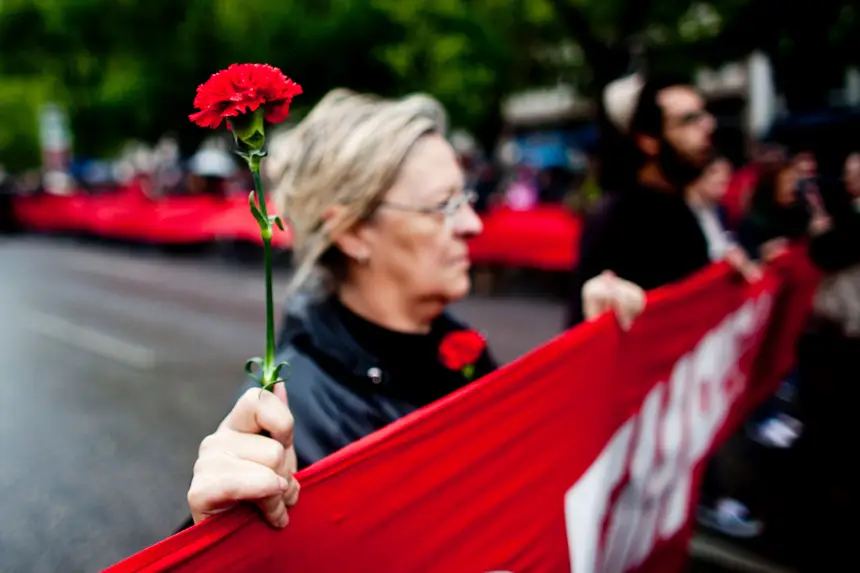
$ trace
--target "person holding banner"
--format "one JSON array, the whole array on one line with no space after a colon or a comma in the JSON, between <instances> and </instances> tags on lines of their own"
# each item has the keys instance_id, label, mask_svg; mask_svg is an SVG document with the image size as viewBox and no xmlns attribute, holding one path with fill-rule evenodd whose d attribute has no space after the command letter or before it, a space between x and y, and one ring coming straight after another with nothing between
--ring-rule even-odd
<instances>
[{"instance_id":1,"label":"person holding banner","mask_svg":"<svg viewBox=\"0 0 860 573\"><path fill-rule=\"evenodd\" d=\"M773 166L760 180L751 199L751 208L739 227L739 238L751 257L767 260L775 257L787 249L790 243L803 238L821 236L832 228L832 221L824 206L823 200L817 191L811 191L808 181L799 177L804 173L798 169L797 162L783 161Z\"/></svg>"},{"instance_id":2,"label":"person holding banner","mask_svg":"<svg viewBox=\"0 0 860 573\"><path fill-rule=\"evenodd\" d=\"M616 188L609 190L589 217L582 236L568 325L575 325L586 318L585 283L596 275L611 280L627 279L646 291L684 280L716 261L724 260L750 283L762 278L762 271L728 235L718 216L716 206L724 194L728 179L724 175L726 165L716 160L711 138L716 122L706 109L704 99L682 78L669 76L645 78L637 74L616 81L606 87L602 102L607 121L605 137L619 148L611 151L615 162L619 156L627 163L613 167ZM725 497L716 515L719 521L755 528L759 524L748 521L748 511L741 504ZM714 468L710 467L706 473L706 489L719 491Z\"/></svg>"},{"instance_id":3,"label":"person holding banner","mask_svg":"<svg viewBox=\"0 0 860 573\"><path fill-rule=\"evenodd\" d=\"M466 296L470 289L468 239L482 231L481 221L473 209L474 194L464 189L464 177L453 149L444 137L445 115L440 103L422 94L392 101L335 89L286 138L285 147L268 167L277 177L276 195L281 213L289 218L294 234L295 271L277 358L290 364L287 388L279 384L275 393L262 392L249 381L232 411L213 434L203 440L187 499L195 523L246 500L256 503L273 526L282 527L288 523L287 508L297 502L299 488L292 474L491 372L496 366L483 337L446 311L448 305ZM603 311L608 297L605 276L588 283L590 316ZM610 287L624 301L618 308L643 307L641 291L621 280Z\"/></svg>"},{"instance_id":4,"label":"person holding banner","mask_svg":"<svg viewBox=\"0 0 860 573\"><path fill-rule=\"evenodd\" d=\"M618 188L609 189L587 220L581 240L568 325L572 326L584 320L582 297L584 282L608 270L646 290L681 280L710 264L707 242L696 219L684 200L683 190L700 176L712 157L711 135L714 129L714 118L706 111L702 97L682 79L671 77L655 77L646 79L636 74L611 83L605 90L602 103L608 121L604 128L606 139L615 134L619 149L610 152L616 162L623 156L625 163L612 168Z\"/></svg>"},{"instance_id":5,"label":"person holding banner","mask_svg":"<svg viewBox=\"0 0 860 573\"><path fill-rule=\"evenodd\" d=\"M762 271L758 264L750 260L743 248L728 229L725 212L722 203L727 191L732 171L732 165L726 158L716 157L704 171L701 177L685 190L685 199L689 207L694 214L706 239L710 258L713 261L729 260L733 267L750 282L755 282L762 277Z\"/></svg>"}]
</instances>

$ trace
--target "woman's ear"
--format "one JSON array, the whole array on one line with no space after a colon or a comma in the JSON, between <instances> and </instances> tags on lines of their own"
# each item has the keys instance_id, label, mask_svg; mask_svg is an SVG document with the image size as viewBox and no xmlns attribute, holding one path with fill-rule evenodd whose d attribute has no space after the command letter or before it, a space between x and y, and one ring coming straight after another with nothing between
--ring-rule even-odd
<instances>
[{"instance_id":1,"label":"woman's ear","mask_svg":"<svg viewBox=\"0 0 860 573\"><path fill-rule=\"evenodd\" d=\"M338 229L347 209L341 205L331 205L323 213L322 218L324 231L329 235L332 242L344 255L358 262L366 262L369 257L369 250L368 246L361 236L362 223L358 223L347 229Z\"/></svg>"}]
</instances>

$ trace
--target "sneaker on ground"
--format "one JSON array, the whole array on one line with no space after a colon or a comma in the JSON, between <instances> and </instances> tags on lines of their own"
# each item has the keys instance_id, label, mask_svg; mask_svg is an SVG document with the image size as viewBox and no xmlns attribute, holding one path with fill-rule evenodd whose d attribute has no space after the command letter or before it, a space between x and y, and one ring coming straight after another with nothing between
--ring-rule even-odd
<instances>
[{"instance_id":1,"label":"sneaker on ground","mask_svg":"<svg viewBox=\"0 0 860 573\"><path fill-rule=\"evenodd\" d=\"M718 501L714 507L700 506L698 512L698 522L704 527L731 537L748 539L756 537L762 533L764 526L762 522L751 518L748 508L739 501L729 498L723 498Z\"/></svg>"},{"instance_id":2,"label":"sneaker on ground","mask_svg":"<svg viewBox=\"0 0 860 573\"><path fill-rule=\"evenodd\" d=\"M757 442L767 447L781 449L787 449L793 446L793 445L801 435L803 430L803 425L800 421L793 417L785 414L780 414L774 417L768 418L756 427L753 433L753 439Z\"/></svg>"}]
</instances>

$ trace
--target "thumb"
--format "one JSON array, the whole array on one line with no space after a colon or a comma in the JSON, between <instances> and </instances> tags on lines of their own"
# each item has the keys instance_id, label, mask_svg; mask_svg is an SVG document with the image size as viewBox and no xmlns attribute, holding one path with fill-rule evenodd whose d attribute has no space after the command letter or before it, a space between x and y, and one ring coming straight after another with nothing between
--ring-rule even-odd
<instances>
[{"instance_id":1,"label":"thumb","mask_svg":"<svg viewBox=\"0 0 860 573\"><path fill-rule=\"evenodd\" d=\"M273 393L279 400L285 404L287 404L287 395L285 386L285 382L278 382L273 388Z\"/></svg>"}]
</instances>

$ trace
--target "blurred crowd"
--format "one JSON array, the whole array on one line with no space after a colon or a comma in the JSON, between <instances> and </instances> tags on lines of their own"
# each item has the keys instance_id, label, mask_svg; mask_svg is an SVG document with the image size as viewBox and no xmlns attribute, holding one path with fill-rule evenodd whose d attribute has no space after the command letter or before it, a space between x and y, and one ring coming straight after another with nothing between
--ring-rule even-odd
<instances>
[{"instance_id":1,"label":"blurred crowd","mask_svg":"<svg viewBox=\"0 0 860 573\"><path fill-rule=\"evenodd\" d=\"M205 194L226 196L252 188L253 183L246 169L240 169L236 158L229 150L229 141L217 137L206 140L192 156L182 158L177 140L171 137L164 137L153 146L138 142L128 144L115 160L83 159L74 161L65 169L30 170L14 177L0 169L0 186L4 195L17 195L28 196L41 194L64 195L78 194L99 195L134 186L152 200L168 196L199 195Z\"/></svg>"}]
</instances>

